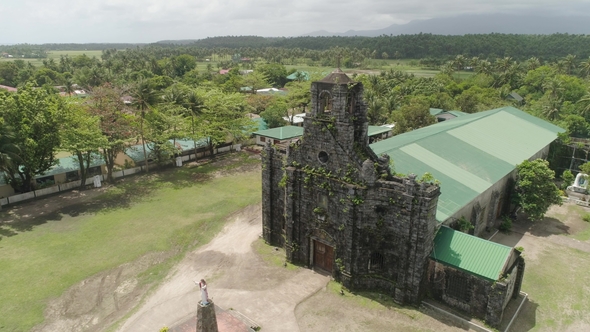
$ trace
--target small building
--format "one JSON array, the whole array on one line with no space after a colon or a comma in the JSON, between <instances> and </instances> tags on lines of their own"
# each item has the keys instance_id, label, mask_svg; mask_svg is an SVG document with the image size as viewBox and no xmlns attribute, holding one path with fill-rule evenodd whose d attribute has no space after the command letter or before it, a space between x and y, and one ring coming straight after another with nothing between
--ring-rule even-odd
<instances>
[{"instance_id":1,"label":"small building","mask_svg":"<svg viewBox=\"0 0 590 332\"><path fill-rule=\"evenodd\" d=\"M60 184L68 182L80 180L81 178L79 163L77 157L73 156L63 157L58 159L58 163L45 173L35 177L37 184L42 185L47 182L49 183ZM89 169L88 170L87 179L95 175L100 175L106 172L106 164L100 155L97 154L92 157Z\"/></svg>"},{"instance_id":2,"label":"small building","mask_svg":"<svg viewBox=\"0 0 590 332\"><path fill-rule=\"evenodd\" d=\"M295 81L307 81L310 79L310 75L309 72L305 71L296 71L286 77L288 80Z\"/></svg>"},{"instance_id":3,"label":"small building","mask_svg":"<svg viewBox=\"0 0 590 332\"><path fill-rule=\"evenodd\" d=\"M516 104L520 105L524 104L524 98L517 93L513 91L514 92L509 93L507 97L505 98L508 100L516 102Z\"/></svg>"},{"instance_id":4,"label":"small building","mask_svg":"<svg viewBox=\"0 0 590 332\"><path fill-rule=\"evenodd\" d=\"M256 144L263 146L268 142L275 145L279 145L280 150L284 150L286 144L293 142L303 135L304 131L302 126L305 116L295 116L293 120L297 120L297 125L280 127L264 130L260 130L252 134L256 137ZM379 141L392 136L392 129L385 126L368 126L368 135L370 143ZM284 117L285 121L289 121L287 117Z\"/></svg>"},{"instance_id":5,"label":"small building","mask_svg":"<svg viewBox=\"0 0 590 332\"><path fill-rule=\"evenodd\" d=\"M128 165L133 166L141 166L145 165L145 160L143 151L143 147L140 143L126 148L124 153L119 154L116 159L115 164L122 166ZM199 155L199 153L205 153L204 151L208 145L208 139L202 139L198 141L177 139L168 141L176 147L178 155L183 156L195 153L195 149ZM147 143L145 146L148 159L151 163L153 161L151 144Z\"/></svg>"},{"instance_id":6,"label":"small building","mask_svg":"<svg viewBox=\"0 0 590 332\"><path fill-rule=\"evenodd\" d=\"M431 115L436 117L438 123L439 122L440 122L453 119L464 115L469 114L464 112L455 110L450 111L446 111L441 109L434 108L430 108L429 110Z\"/></svg>"},{"instance_id":7,"label":"small building","mask_svg":"<svg viewBox=\"0 0 590 332\"><path fill-rule=\"evenodd\" d=\"M282 145L284 150L284 145L292 142L296 140L303 135L303 128L298 126L285 126L264 130L260 130L252 134L256 137L256 144L264 146L269 142L274 145Z\"/></svg>"}]
</instances>

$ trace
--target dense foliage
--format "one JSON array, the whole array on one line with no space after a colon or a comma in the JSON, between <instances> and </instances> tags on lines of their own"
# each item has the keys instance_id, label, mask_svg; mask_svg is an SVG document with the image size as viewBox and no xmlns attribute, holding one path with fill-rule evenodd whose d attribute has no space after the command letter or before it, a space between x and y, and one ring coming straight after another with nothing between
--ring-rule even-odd
<instances>
[{"instance_id":1,"label":"dense foliage","mask_svg":"<svg viewBox=\"0 0 590 332\"><path fill-rule=\"evenodd\" d=\"M530 220L541 220L551 205L556 204L561 205L562 203L560 192L554 182L555 172L550 169L547 161L538 159L531 161L526 160L517 166L517 179L515 187L515 203L523 208L524 211L528 216Z\"/></svg>"},{"instance_id":2,"label":"dense foliage","mask_svg":"<svg viewBox=\"0 0 590 332\"><path fill-rule=\"evenodd\" d=\"M423 57L412 61L414 68L429 69L432 74L422 76L391 69L375 74L352 74L353 78L364 84L370 125L396 123L395 133L401 133L434 123L436 119L429 113L432 108L472 113L509 105L514 106L566 128L569 136L583 139L590 136L590 61L586 37L569 35L535 36L500 35L458 36L440 36L423 34L413 36L285 38L235 37L210 38L191 44L176 45L163 43L120 50L105 47L100 58L78 55L43 59L41 66L35 66L21 59L0 62L0 84L20 88L16 94L0 89L2 125L10 129L11 135L3 135L2 165L16 164L18 154L29 154L31 147L24 146L27 137L16 122L14 101L22 95L43 96L43 105L31 110L31 119L47 119L46 112L51 109L60 125L50 125L47 134L56 142L46 151L66 150L77 156L80 163L88 166L91 157L101 153L111 175L115 156L130 144L142 144L145 158L161 162L176 154L173 142L177 139L206 140L211 151L217 145L242 139L252 122L244 114L253 113L261 115L270 127L279 126L293 121L293 115L308 110L310 82L322 78L313 74L309 81L295 66L334 66L339 60L343 67L378 68L385 62L379 58ZM33 167L30 176L11 180L21 191L30 189L25 183L35 184L31 177L42 173L54 160L45 157L43 167ZM273 86L285 90L275 94L257 94L257 90ZM40 49L34 45L16 45L24 50ZM81 90L89 96L85 99L76 98ZM76 122L86 129L63 131L75 127ZM296 80L290 81L285 77L295 72ZM227 74L220 74L218 69L227 69Z\"/></svg>"}]
</instances>

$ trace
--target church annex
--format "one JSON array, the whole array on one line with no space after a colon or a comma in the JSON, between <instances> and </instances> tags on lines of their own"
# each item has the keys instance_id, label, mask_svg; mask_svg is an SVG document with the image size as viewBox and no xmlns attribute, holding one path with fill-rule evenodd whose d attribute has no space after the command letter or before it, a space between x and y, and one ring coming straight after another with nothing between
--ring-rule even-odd
<instances>
[{"instance_id":1,"label":"church annex","mask_svg":"<svg viewBox=\"0 0 590 332\"><path fill-rule=\"evenodd\" d=\"M285 248L288 261L325 271L351 289L373 289L391 295L396 302L403 304L418 304L427 296L486 320L492 326L499 324L508 301L518 295L524 271L524 261L517 250L456 231L443 225L436 218L440 189L439 185L421 180L414 175L399 177L391 174L389 154L377 156L369 145L366 106L362 98L363 87L338 69L323 79L311 84L311 110L304 119L304 134L301 139L287 148L286 155L269 144L264 148L262 160L262 189L263 237L267 243Z\"/></svg>"}]
</instances>

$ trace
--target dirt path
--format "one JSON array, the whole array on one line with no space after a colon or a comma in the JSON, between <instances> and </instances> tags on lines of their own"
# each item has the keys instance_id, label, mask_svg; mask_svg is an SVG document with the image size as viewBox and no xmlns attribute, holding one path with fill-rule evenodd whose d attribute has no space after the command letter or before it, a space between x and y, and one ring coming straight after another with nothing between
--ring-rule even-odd
<instances>
[{"instance_id":1,"label":"dirt path","mask_svg":"<svg viewBox=\"0 0 590 332\"><path fill-rule=\"evenodd\" d=\"M211 242L198 250L187 255L176 267L162 285L117 331L144 331L157 329L164 326L173 327L195 314L199 293L193 282L201 278L208 280L209 295L216 304L225 309L232 309L246 316L268 331L295 331L299 330L295 316L295 305L324 287L330 279L307 269L300 269L295 272L268 265L252 251L252 243L257 240L261 230L260 206L246 208L235 216L235 221L230 224Z\"/></svg>"}]
</instances>

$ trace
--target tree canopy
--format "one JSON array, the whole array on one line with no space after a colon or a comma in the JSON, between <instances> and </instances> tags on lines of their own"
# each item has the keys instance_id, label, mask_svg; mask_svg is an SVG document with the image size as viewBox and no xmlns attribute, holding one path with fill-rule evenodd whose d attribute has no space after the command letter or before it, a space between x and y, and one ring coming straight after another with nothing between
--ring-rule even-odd
<instances>
[{"instance_id":1,"label":"tree canopy","mask_svg":"<svg viewBox=\"0 0 590 332\"><path fill-rule=\"evenodd\" d=\"M530 219L534 221L542 219L551 205L556 204L561 205L562 203L560 192L554 182L555 172L549 168L549 163L541 159L530 161L526 160L517 166L517 174L514 192L514 200L516 205L520 206Z\"/></svg>"}]
</instances>

